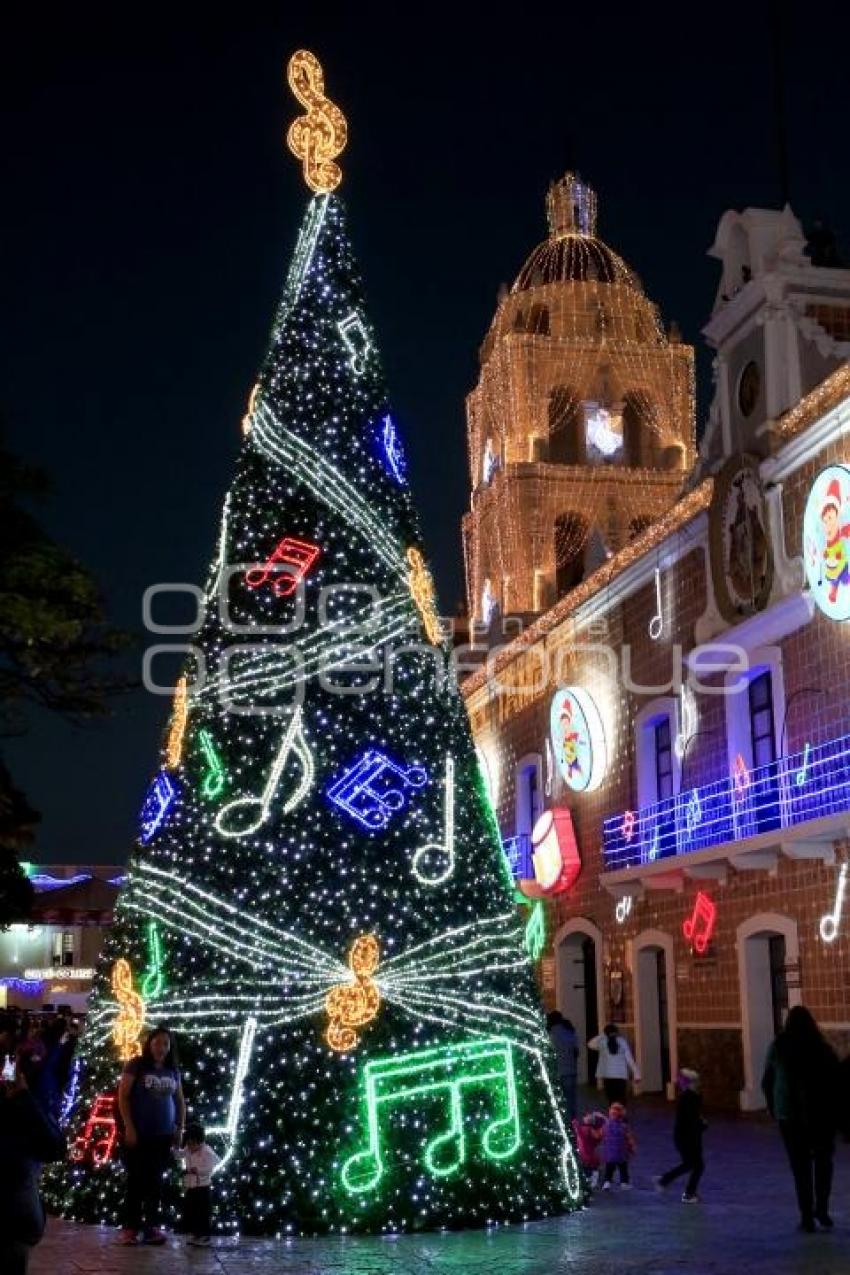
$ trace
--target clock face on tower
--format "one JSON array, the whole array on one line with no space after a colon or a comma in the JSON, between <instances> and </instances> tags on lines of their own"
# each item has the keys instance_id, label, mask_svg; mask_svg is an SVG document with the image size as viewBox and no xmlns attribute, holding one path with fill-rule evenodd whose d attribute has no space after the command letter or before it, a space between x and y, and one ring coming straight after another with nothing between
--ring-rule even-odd
<instances>
[{"instance_id":1,"label":"clock face on tower","mask_svg":"<svg viewBox=\"0 0 850 1275\"><path fill-rule=\"evenodd\" d=\"M757 457L743 454L729 459L716 476L710 514L710 555L715 597L719 610L726 620L733 622L762 609L767 603L772 588L774 567L766 504Z\"/></svg>"},{"instance_id":2,"label":"clock face on tower","mask_svg":"<svg viewBox=\"0 0 850 1275\"><path fill-rule=\"evenodd\" d=\"M745 418L750 416L754 410L758 400L761 384L761 376L758 364L751 360L744 367L740 375L738 385L738 404L740 412Z\"/></svg>"}]
</instances>

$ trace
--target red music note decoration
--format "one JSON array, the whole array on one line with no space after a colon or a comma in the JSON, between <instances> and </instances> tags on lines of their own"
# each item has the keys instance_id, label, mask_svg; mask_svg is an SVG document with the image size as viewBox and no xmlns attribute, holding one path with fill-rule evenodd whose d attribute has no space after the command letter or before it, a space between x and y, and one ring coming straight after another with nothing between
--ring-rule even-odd
<instances>
[{"instance_id":1,"label":"red music note decoration","mask_svg":"<svg viewBox=\"0 0 850 1275\"><path fill-rule=\"evenodd\" d=\"M251 589L256 589L271 581L272 592L278 597L288 597L295 593L297 586L304 578L320 554L320 548L314 544L291 537L285 537L278 544L264 565L251 568L245 575L245 582Z\"/></svg>"},{"instance_id":2,"label":"red music note decoration","mask_svg":"<svg viewBox=\"0 0 850 1275\"><path fill-rule=\"evenodd\" d=\"M99 1168L111 1158L117 1137L116 1110L116 1098L114 1093L100 1095L95 1099L82 1131L75 1140L70 1151L70 1160L78 1162L85 1161L95 1168Z\"/></svg>"},{"instance_id":3,"label":"red music note decoration","mask_svg":"<svg viewBox=\"0 0 850 1275\"><path fill-rule=\"evenodd\" d=\"M717 907L707 895L700 890L696 896L692 913L683 923L682 929L685 938L692 943L694 950L701 955L705 953L714 931L717 915ZM704 927L701 932L697 934L697 930L700 923Z\"/></svg>"},{"instance_id":4,"label":"red music note decoration","mask_svg":"<svg viewBox=\"0 0 850 1275\"><path fill-rule=\"evenodd\" d=\"M627 810L623 815L622 832L625 840L630 843L633 838L635 829L636 819L635 813L631 810Z\"/></svg>"},{"instance_id":5,"label":"red music note decoration","mask_svg":"<svg viewBox=\"0 0 850 1275\"><path fill-rule=\"evenodd\" d=\"M750 785L750 774L746 764L742 755L739 752L736 757L733 772L733 778L736 800L742 800L746 792Z\"/></svg>"}]
</instances>

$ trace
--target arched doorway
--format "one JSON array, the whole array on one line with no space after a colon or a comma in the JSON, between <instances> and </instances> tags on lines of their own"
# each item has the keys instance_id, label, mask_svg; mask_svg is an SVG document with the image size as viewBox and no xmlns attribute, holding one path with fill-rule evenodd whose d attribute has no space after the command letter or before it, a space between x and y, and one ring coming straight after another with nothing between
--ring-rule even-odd
<instances>
[{"instance_id":1,"label":"arched doorway","mask_svg":"<svg viewBox=\"0 0 850 1275\"><path fill-rule=\"evenodd\" d=\"M573 918L558 930L555 936L554 947L556 955L556 1006L574 1025L579 1041L578 1079L580 1084L594 1083L597 1055L586 1048L587 1040L599 1033L602 979L602 933L594 924L584 918Z\"/></svg>"},{"instance_id":2,"label":"arched doorway","mask_svg":"<svg viewBox=\"0 0 850 1275\"><path fill-rule=\"evenodd\" d=\"M662 1092L672 1099L675 1089L674 1081L678 1068L675 971L673 938L661 931L647 930L638 935L631 944L631 964L635 1009L635 1053L641 1076L642 1092Z\"/></svg>"},{"instance_id":3,"label":"arched doorway","mask_svg":"<svg viewBox=\"0 0 850 1275\"><path fill-rule=\"evenodd\" d=\"M788 986L787 971L789 966L799 966L799 950L797 924L793 919L777 914L766 913L753 916L739 926L736 932L741 1008L742 1046L744 1070L744 1087L740 1094L740 1103L743 1110L758 1110L766 1105L760 1085L766 1052L773 1038L783 1025L788 1009L802 1000L799 985Z\"/></svg>"}]
</instances>

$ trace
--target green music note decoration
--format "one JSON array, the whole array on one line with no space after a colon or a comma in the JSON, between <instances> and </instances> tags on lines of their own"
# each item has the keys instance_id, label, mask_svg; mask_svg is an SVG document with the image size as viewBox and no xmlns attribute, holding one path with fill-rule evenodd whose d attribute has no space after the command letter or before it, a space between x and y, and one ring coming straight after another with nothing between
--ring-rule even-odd
<instances>
[{"instance_id":1,"label":"green music note decoration","mask_svg":"<svg viewBox=\"0 0 850 1275\"><path fill-rule=\"evenodd\" d=\"M531 910L525 927L524 938L525 947L531 961L536 962L541 956L546 941L546 917L543 899L538 899Z\"/></svg>"},{"instance_id":2,"label":"green music note decoration","mask_svg":"<svg viewBox=\"0 0 850 1275\"><path fill-rule=\"evenodd\" d=\"M201 729L198 734L198 739L206 761L206 768L201 787L202 795L208 799L214 799L220 795L226 783L226 773L222 762L216 749L211 734L205 729Z\"/></svg>"},{"instance_id":3,"label":"green music note decoration","mask_svg":"<svg viewBox=\"0 0 850 1275\"><path fill-rule=\"evenodd\" d=\"M508 1038L492 1037L380 1058L364 1064L363 1083L368 1147L350 1156L342 1166L341 1176L344 1188L353 1195L374 1191L385 1172L381 1141L381 1112L393 1103L406 1103L444 1093L449 1107L447 1127L427 1142L424 1158L428 1173L438 1178L455 1174L467 1160L467 1135L463 1114L463 1098L465 1089L489 1090L495 1097L496 1112L483 1131L479 1148L484 1157L497 1162L513 1158L522 1143L512 1045Z\"/></svg>"},{"instance_id":4,"label":"green music note decoration","mask_svg":"<svg viewBox=\"0 0 850 1275\"><path fill-rule=\"evenodd\" d=\"M151 920L147 926L148 960L145 977L142 983L141 992L142 997L146 1002L156 999L164 990L163 959L161 940L156 922Z\"/></svg>"}]
</instances>

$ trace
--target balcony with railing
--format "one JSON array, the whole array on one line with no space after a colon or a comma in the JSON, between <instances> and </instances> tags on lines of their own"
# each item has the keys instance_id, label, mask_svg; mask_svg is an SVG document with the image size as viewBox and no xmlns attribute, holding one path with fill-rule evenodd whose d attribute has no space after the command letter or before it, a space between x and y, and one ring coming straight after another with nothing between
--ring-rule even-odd
<instances>
[{"instance_id":1,"label":"balcony with railing","mask_svg":"<svg viewBox=\"0 0 850 1275\"><path fill-rule=\"evenodd\" d=\"M703 868L703 875L711 875L712 849L725 847L734 866L767 866L766 853L780 849L796 857L834 857L831 839L846 835L850 827L850 735L818 745L806 744L803 750L750 770L739 757L730 776L605 820L603 824L604 871L606 875L632 869L653 869L653 877L681 864L690 875L699 875L696 859Z\"/></svg>"},{"instance_id":2,"label":"balcony with railing","mask_svg":"<svg viewBox=\"0 0 850 1275\"><path fill-rule=\"evenodd\" d=\"M503 840L503 849L510 869L515 880L534 878L534 872L532 858L532 846L530 834L520 834Z\"/></svg>"}]
</instances>

